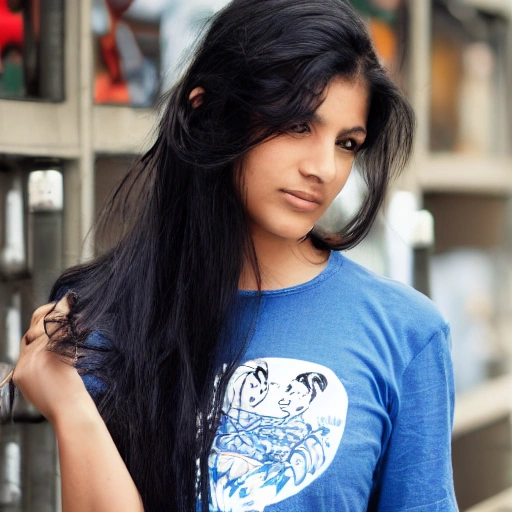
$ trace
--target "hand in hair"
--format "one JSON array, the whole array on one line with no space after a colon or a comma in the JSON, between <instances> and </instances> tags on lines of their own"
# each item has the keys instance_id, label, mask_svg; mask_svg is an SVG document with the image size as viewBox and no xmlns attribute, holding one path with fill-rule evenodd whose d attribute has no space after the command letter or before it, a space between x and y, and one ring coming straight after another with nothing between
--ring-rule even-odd
<instances>
[{"instance_id":1,"label":"hand in hair","mask_svg":"<svg viewBox=\"0 0 512 512\"><path fill-rule=\"evenodd\" d=\"M117 509L126 512L143 512L143 507L139 493L124 463L106 426L74 365L74 361L47 349L50 338L59 337L59 331L67 327L67 316L70 310L69 296L65 295L60 301L42 306L33 313L30 328L22 338L19 358L12 377L16 385L27 399L52 423L58 440L62 487L62 512L110 512Z\"/></svg>"},{"instance_id":2,"label":"hand in hair","mask_svg":"<svg viewBox=\"0 0 512 512\"><path fill-rule=\"evenodd\" d=\"M49 335L58 336L59 331L64 328L67 315L69 311L69 296L67 295L56 303L45 304L37 309L32 316L30 327L21 340L20 355L12 376L14 382L21 392L50 422L54 423L61 410L80 400L86 400L88 395L80 377L73 366L72 361L47 350Z\"/></svg>"}]
</instances>

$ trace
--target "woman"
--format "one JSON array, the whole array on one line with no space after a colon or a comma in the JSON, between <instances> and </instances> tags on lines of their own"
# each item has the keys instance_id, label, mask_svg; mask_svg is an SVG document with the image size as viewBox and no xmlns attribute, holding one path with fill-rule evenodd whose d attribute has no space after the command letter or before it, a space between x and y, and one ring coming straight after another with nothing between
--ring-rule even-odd
<instances>
[{"instance_id":1,"label":"woman","mask_svg":"<svg viewBox=\"0 0 512 512\"><path fill-rule=\"evenodd\" d=\"M409 106L381 68L363 23L342 0L235 0L214 17L188 69L170 93L155 143L114 194L103 218L120 211L124 219L122 239L93 261L66 271L55 285L50 303L35 312L13 377L18 388L54 425L59 444L64 511L271 510L315 511L330 510L455 510L450 462L450 437L453 391L446 325L427 299L410 289L371 274L334 251L355 246L370 229L391 176L404 167L412 147L413 115ZM337 232L321 236L314 226L345 183L355 162L369 189L358 214ZM290 422L282 397L294 403L289 383L304 375L323 375L314 400L300 414L300 421ZM243 422L230 422L230 443L223 443L222 397L243 395ZM240 390L237 368L255 366L266 369L243 381L256 388Z\"/></svg>"}]
</instances>

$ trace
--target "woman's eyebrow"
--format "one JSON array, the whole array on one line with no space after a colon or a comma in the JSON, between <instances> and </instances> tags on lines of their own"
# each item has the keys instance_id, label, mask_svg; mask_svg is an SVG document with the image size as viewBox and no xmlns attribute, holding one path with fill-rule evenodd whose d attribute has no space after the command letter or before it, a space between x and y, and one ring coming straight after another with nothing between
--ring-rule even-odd
<instances>
[{"instance_id":1,"label":"woman's eyebrow","mask_svg":"<svg viewBox=\"0 0 512 512\"><path fill-rule=\"evenodd\" d=\"M341 129L337 136L344 136L353 134L360 133L366 136L367 133L365 128L361 126L350 127L352 128ZM321 125L327 125L326 121L316 112L312 115L312 121Z\"/></svg>"},{"instance_id":2,"label":"woman's eyebrow","mask_svg":"<svg viewBox=\"0 0 512 512\"><path fill-rule=\"evenodd\" d=\"M338 135L343 136L355 134L359 133L365 136L366 136L367 132L364 128L360 126L359 126L354 127L349 129L341 130Z\"/></svg>"}]
</instances>

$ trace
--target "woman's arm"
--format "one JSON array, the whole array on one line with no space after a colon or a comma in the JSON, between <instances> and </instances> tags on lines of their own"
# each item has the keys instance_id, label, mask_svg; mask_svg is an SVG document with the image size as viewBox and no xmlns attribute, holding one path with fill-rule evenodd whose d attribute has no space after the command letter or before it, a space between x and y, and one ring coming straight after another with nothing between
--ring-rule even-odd
<instances>
[{"instance_id":1,"label":"woman's arm","mask_svg":"<svg viewBox=\"0 0 512 512\"><path fill-rule=\"evenodd\" d=\"M56 354L47 350L48 338L45 333L43 323L45 315L53 309L53 303L42 307L34 312L30 328L22 339L19 359L13 375L14 382L23 394L52 424L55 430L58 442L61 472L63 512L117 512L143 512L143 506L139 493L93 401L74 367ZM68 310L66 296L57 305L55 313L66 315Z\"/></svg>"},{"instance_id":2,"label":"woman's arm","mask_svg":"<svg viewBox=\"0 0 512 512\"><path fill-rule=\"evenodd\" d=\"M62 486L62 500L63 512L104 512L143 512L143 507L139 494L131 477L113 441L90 396L87 394L88 401L77 402L61 413L53 423L58 440Z\"/></svg>"},{"instance_id":3,"label":"woman's arm","mask_svg":"<svg viewBox=\"0 0 512 512\"><path fill-rule=\"evenodd\" d=\"M454 494L451 458L451 434L453 421L454 399L453 373L450 352L450 340L447 326L434 334L427 345L410 363L401 377L400 392L398 399L398 411L393 421L393 430L379 477L380 486L377 490L378 512L403 512L411 510L426 512L454 512L458 510Z\"/></svg>"}]
</instances>

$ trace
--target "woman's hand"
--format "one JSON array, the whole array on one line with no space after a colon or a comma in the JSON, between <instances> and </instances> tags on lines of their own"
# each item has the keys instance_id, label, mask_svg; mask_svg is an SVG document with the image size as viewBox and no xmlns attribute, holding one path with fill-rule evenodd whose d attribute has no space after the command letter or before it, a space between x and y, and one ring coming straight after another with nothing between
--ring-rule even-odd
<instances>
[{"instance_id":1,"label":"woman's hand","mask_svg":"<svg viewBox=\"0 0 512 512\"><path fill-rule=\"evenodd\" d=\"M30 327L21 340L20 356L13 372L13 381L25 398L35 406L50 422L54 423L61 411L65 411L71 408L76 409L80 402L90 405L91 401L86 389L71 360L67 360L63 357L48 350L49 334L57 330L61 325L58 320L65 321L70 310L67 294L57 303L43 305L33 313Z\"/></svg>"},{"instance_id":2,"label":"woman's hand","mask_svg":"<svg viewBox=\"0 0 512 512\"><path fill-rule=\"evenodd\" d=\"M108 512L120 510L124 512L143 512L143 505L137 489L101 416L74 366L73 361L48 350L49 336L58 337L60 328L65 329L71 297L66 296L57 303L47 304L37 309L33 314L30 327L21 340L20 356L13 373L14 382L24 396L52 423L58 440L63 512Z\"/></svg>"}]
</instances>

